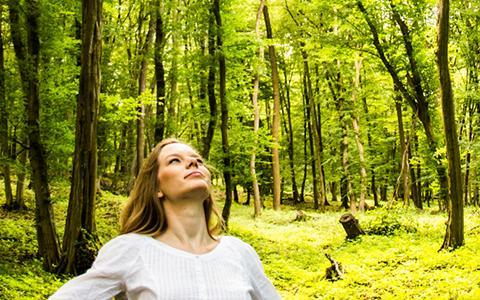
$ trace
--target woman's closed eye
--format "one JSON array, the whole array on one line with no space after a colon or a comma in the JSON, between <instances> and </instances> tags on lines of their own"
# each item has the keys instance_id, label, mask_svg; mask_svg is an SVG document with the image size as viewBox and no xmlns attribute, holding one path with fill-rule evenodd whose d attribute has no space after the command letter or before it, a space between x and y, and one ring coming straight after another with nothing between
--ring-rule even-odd
<instances>
[{"instance_id":1,"label":"woman's closed eye","mask_svg":"<svg viewBox=\"0 0 480 300\"><path fill-rule=\"evenodd\" d=\"M173 158L169 160L168 163L169 165L173 164L180 163L180 159L178 158Z\"/></svg>"}]
</instances>

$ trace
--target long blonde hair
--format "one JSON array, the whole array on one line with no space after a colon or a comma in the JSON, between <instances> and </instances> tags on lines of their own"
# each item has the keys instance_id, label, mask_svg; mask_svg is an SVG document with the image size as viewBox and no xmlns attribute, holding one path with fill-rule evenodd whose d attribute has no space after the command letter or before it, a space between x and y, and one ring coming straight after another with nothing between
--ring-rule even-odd
<instances>
[{"instance_id":1,"label":"long blonde hair","mask_svg":"<svg viewBox=\"0 0 480 300\"><path fill-rule=\"evenodd\" d=\"M168 227L163 204L163 200L158 198L159 182L157 176L159 168L159 163L158 158L161 151L166 145L177 143L186 144L176 139L169 138L158 143L145 160L136 179L128 200L121 214L120 218L121 234L132 233L138 233L153 236L157 236L164 232ZM208 198L203 202L203 206L209 235L213 238L223 230L223 221L220 215L210 192Z\"/></svg>"}]
</instances>

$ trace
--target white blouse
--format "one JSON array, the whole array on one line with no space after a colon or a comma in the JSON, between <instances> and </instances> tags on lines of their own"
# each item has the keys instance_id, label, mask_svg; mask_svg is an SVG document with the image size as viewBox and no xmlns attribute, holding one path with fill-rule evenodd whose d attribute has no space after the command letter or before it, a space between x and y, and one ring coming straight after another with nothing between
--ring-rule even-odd
<instances>
[{"instance_id":1,"label":"white blouse","mask_svg":"<svg viewBox=\"0 0 480 300\"><path fill-rule=\"evenodd\" d=\"M272 300L281 299L272 284L265 275L261 263L257 254L251 246L237 238L229 236L221 237L218 245L211 251L205 254L197 255L174 248L149 236L131 233L116 237L104 245L100 250L96 259L91 268L86 273L71 280L64 285L53 295L48 299L109 299L116 295L128 299L174 299L211 300L259 299Z\"/></svg>"}]
</instances>

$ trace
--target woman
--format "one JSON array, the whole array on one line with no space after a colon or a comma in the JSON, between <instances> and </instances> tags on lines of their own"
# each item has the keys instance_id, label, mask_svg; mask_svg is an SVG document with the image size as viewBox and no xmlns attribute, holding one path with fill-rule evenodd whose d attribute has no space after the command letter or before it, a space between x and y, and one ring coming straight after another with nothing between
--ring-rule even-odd
<instances>
[{"instance_id":1,"label":"woman","mask_svg":"<svg viewBox=\"0 0 480 300\"><path fill-rule=\"evenodd\" d=\"M109 299L115 296L131 299L281 299L264 273L260 260L252 247L237 238L228 236L216 237L221 230L222 223L211 195L210 173L201 158L193 148L175 139L167 139L158 144L149 155L141 169L129 199L120 218L121 234L103 246L90 270L65 284L49 299Z\"/></svg>"}]
</instances>

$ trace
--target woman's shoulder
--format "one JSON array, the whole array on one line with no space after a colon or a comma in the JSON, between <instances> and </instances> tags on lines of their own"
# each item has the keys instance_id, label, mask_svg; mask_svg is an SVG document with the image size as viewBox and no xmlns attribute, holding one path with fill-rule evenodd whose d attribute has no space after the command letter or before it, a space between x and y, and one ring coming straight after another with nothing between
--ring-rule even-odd
<instances>
[{"instance_id":1,"label":"woman's shoulder","mask_svg":"<svg viewBox=\"0 0 480 300\"><path fill-rule=\"evenodd\" d=\"M147 237L143 235L134 233L129 233L125 234L122 234L115 237L104 244L101 248L99 254L103 252L108 252L115 251L116 253L125 252L137 252L145 243Z\"/></svg>"},{"instance_id":2,"label":"woman's shoulder","mask_svg":"<svg viewBox=\"0 0 480 300\"><path fill-rule=\"evenodd\" d=\"M101 247L96 258L95 265L101 265L106 264L108 265L120 263L128 261L135 260L138 256L142 249L144 244L145 237L139 234L129 233L125 234L119 235L114 238L110 240Z\"/></svg>"},{"instance_id":3,"label":"woman's shoulder","mask_svg":"<svg viewBox=\"0 0 480 300\"><path fill-rule=\"evenodd\" d=\"M224 243L228 246L234 248L239 251L243 254L250 255L248 254L256 253L252 246L246 242L239 238L234 236L233 236L226 235L221 237L222 243Z\"/></svg>"}]
</instances>

